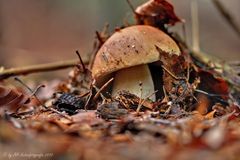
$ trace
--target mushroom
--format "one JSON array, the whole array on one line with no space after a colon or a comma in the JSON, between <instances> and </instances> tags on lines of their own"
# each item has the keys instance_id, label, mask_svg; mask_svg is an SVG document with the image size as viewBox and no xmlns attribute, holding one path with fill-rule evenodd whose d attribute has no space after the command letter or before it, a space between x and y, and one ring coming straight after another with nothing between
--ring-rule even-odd
<instances>
[{"instance_id":1,"label":"mushroom","mask_svg":"<svg viewBox=\"0 0 240 160\"><path fill-rule=\"evenodd\" d=\"M98 84L102 83L115 73L115 78L112 87L112 95L114 96L118 91L122 90L126 90L142 98L145 98L151 94L155 92L153 80L151 74L148 64L154 62L159 61L162 57L162 55L169 55L166 57L176 56L180 56L180 50L176 43L167 34L160 30L156 28L150 26L142 25L136 25L129 27L125 28L114 33L102 46L97 53L94 60L92 68L92 75ZM150 99L154 101L157 99L154 94ZM143 83L142 84L142 89L140 90L139 82Z\"/></svg>"}]
</instances>

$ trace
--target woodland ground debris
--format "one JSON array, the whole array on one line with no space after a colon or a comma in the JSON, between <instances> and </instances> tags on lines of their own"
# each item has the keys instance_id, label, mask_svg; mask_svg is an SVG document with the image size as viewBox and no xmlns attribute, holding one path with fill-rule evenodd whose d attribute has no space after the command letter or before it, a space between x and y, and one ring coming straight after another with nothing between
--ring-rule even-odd
<instances>
[{"instance_id":1,"label":"woodland ground debris","mask_svg":"<svg viewBox=\"0 0 240 160\"><path fill-rule=\"evenodd\" d=\"M164 0L151 0L139 8L135 11L139 16L137 20L143 25L152 25L162 29L176 41L181 50L182 57L178 58L175 63L170 63L172 67L163 64L169 60L165 57L160 58L160 75L166 75L165 79L158 78L163 88L154 92L161 92L159 98L153 101L148 97L143 97L132 94L125 90L120 91L114 96L106 91L112 81L111 78L104 84L97 86L91 72L93 58L89 63L89 67L84 65L78 52L80 63L72 69L66 81L56 82L55 90L51 90L56 96L42 98L39 103L38 97L45 97L34 91L35 98L25 92L25 87L8 87L8 82L2 82L0 88L0 159L6 159L13 153L53 153L51 159L145 159L196 159L204 155L204 159L240 159L240 115L239 96L240 91L238 87L239 73L231 80L227 80L226 72L224 76L192 55L190 50L181 39L168 31L168 26L182 21L174 14L172 5ZM96 37L101 41L95 46L97 51L103 45L108 36L99 32ZM159 13L155 16L150 13L155 13L156 7ZM179 63L183 64L180 68Z\"/></svg>"}]
</instances>

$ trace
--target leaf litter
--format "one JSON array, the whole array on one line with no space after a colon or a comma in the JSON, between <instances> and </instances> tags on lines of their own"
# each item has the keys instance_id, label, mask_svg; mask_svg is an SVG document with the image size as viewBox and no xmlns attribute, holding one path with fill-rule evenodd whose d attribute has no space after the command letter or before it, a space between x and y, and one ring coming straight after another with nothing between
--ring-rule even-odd
<instances>
[{"instance_id":1,"label":"leaf litter","mask_svg":"<svg viewBox=\"0 0 240 160\"><path fill-rule=\"evenodd\" d=\"M113 97L105 91L109 84L98 88L91 74L91 66L85 66L82 62L79 53L80 63L70 71L67 81L55 81L56 85L55 89L50 90L55 93L50 98L42 98L40 104L37 97L44 97L43 92L27 94L24 87L11 89L3 84L0 88L0 134L1 158L12 158L10 154L19 153L52 153L52 157L40 157L44 159L166 159L203 159L229 159L238 159L240 146L240 109L238 96L239 90L229 84L224 77L213 70L207 69L198 63L196 59L189 57L191 51L187 48L182 49L185 53L181 59L174 59L171 63L162 58L159 63L167 65L157 65L163 72L163 94L155 103L147 97L140 97L123 90ZM143 25L153 25L164 30L169 34L165 24L172 25L181 21L174 13L172 5L164 0L151 0L136 10L138 24L140 20ZM102 45L106 40L106 36L98 43ZM182 47L181 41L176 41ZM99 32L97 38L101 39ZM10 153L6 155L1 153Z\"/></svg>"}]
</instances>

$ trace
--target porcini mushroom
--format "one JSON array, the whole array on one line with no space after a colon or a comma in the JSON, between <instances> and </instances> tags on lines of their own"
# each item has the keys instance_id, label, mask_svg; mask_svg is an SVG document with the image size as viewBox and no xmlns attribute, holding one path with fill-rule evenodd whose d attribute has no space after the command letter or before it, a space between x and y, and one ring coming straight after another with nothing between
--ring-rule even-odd
<instances>
[{"instance_id":1,"label":"porcini mushroom","mask_svg":"<svg viewBox=\"0 0 240 160\"><path fill-rule=\"evenodd\" d=\"M126 90L133 94L143 98L154 92L154 85L148 65L150 63L155 62L161 59L161 53L168 54L170 58L172 54L173 55L180 56L180 50L177 45L172 38L162 31L156 28L150 26L142 25L137 25L135 26L128 27L114 33L102 46L97 53L92 67L92 75L94 79L98 82L103 82L111 73L115 73L115 79L113 83L112 90L112 95L115 95L118 91L122 90ZM154 101L156 98L154 94L150 99ZM140 90L139 83L140 81L142 84L142 90Z\"/></svg>"}]
</instances>

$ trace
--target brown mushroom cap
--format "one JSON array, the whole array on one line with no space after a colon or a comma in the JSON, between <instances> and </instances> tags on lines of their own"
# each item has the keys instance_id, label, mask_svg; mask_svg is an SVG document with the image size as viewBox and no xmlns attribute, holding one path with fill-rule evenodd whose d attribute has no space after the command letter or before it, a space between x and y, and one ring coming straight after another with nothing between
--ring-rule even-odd
<instances>
[{"instance_id":1,"label":"brown mushroom cap","mask_svg":"<svg viewBox=\"0 0 240 160\"><path fill-rule=\"evenodd\" d=\"M180 50L176 43L166 34L162 31L156 28L150 26L142 25L137 25L135 26L128 27L114 33L103 45L99 50L96 55L93 65L92 70L92 74L93 78L98 79L104 76L121 69L143 64L146 64L160 60L161 53L159 53L159 50L166 53L170 54L180 55Z\"/></svg>"}]
</instances>

